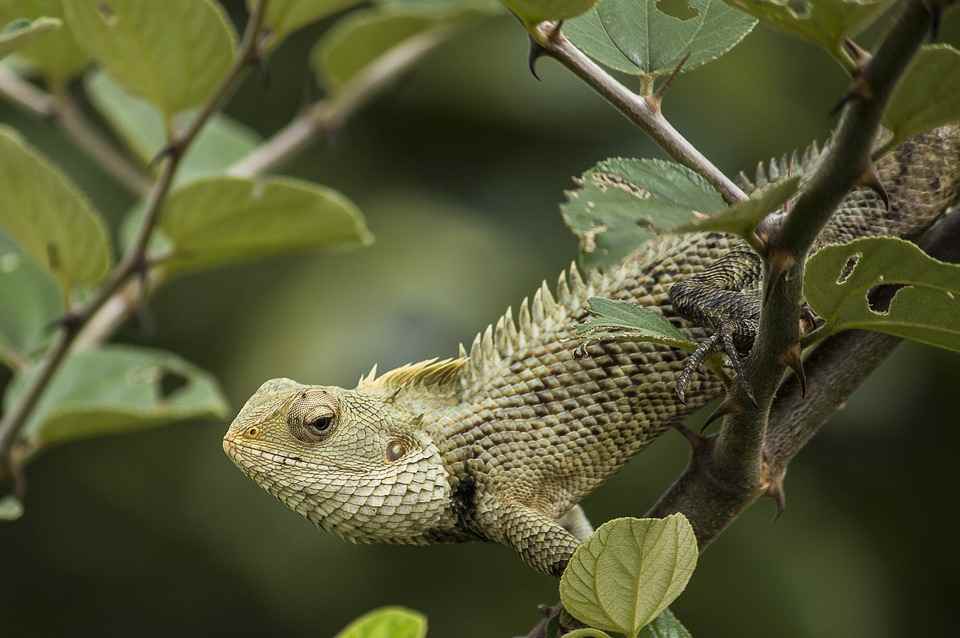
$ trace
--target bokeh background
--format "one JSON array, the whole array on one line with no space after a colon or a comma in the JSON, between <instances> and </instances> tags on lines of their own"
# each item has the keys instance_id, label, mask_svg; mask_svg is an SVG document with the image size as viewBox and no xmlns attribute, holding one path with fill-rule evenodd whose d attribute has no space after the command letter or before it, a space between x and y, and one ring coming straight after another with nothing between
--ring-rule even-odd
<instances>
[{"instance_id":1,"label":"bokeh background","mask_svg":"<svg viewBox=\"0 0 960 638\"><path fill-rule=\"evenodd\" d=\"M327 256L293 256L191 276L163 288L150 305L151 331L132 321L117 339L175 351L218 376L235 410L267 378L284 375L308 382L349 385L375 361L384 367L447 354L571 261L577 248L557 209L572 178L607 156L662 156L642 134L552 60L542 60L540 83L526 71L526 37L512 20L500 17L477 26L437 50L327 142L315 144L282 172L335 186L363 208L377 243L361 251ZM532 572L502 546L478 544L416 548L350 545L318 532L242 476L220 451L225 422L192 422L139 434L98 439L51 449L30 465L27 513L18 523L0 525L0 636L110 635L169 636L235 635L330 636L356 616L379 605L402 604L427 613L433 636L509 636L524 633L537 619L536 606L556 600L556 581ZM788 512L775 524L773 503L757 504L711 547L674 610L696 636L955 636L959 562L955 549L956 453L960 446L955 404L960 378L960 358L931 349L906 344L885 364L790 468ZM674 124L729 174L826 135L833 123L827 112L845 87L842 70L814 48L761 27L724 58L678 79L664 106ZM269 59L269 84L252 75L228 107L231 115L268 136L318 94L305 56L330 21L298 33ZM593 521L642 513L681 470L688 454L680 437L668 433L584 504ZM0 103L0 121L14 125L81 184L115 225L133 202L54 128ZM942 40L960 42L960 19L946 22ZM241 2L227 2L234 19L243 19Z\"/></svg>"}]
</instances>

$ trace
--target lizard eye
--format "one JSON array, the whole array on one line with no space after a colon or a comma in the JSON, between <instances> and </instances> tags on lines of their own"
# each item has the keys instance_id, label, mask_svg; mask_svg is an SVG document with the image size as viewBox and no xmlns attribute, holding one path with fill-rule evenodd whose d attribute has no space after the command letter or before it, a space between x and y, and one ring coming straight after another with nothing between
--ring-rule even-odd
<instances>
[{"instance_id":1,"label":"lizard eye","mask_svg":"<svg viewBox=\"0 0 960 638\"><path fill-rule=\"evenodd\" d=\"M326 431L333 425L333 415L326 415L317 417L306 423L306 428L313 434L317 436L323 436Z\"/></svg>"}]
</instances>

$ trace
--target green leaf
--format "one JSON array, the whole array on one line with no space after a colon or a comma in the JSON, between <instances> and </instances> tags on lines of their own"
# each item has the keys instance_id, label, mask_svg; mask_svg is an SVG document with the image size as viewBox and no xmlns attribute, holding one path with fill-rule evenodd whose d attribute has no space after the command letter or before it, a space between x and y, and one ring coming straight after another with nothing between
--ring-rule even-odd
<instances>
[{"instance_id":1,"label":"green leaf","mask_svg":"<svg viewBox=\"0 0 960 638\"><path fill-rule=\"evenodd\" d=\"M367 245L373 242L362 215L353 203L336 191L307 182L286 178L255 179L223 177L195 181L171 193L160 222L161 240L170 246L170 253L163 258L168 273L197 270L265 256L332 248L341 249Z\"/></svg>"},{"instance_id":2,"label":"green leaf","mask_svg":"<svg viewBox=\"0 0 960 638\"><path fill-rule=\"evenodd\" d=\"M640 638L693 638L690 633L675 616L669 609L665 609L653 622L646 626L640 634Z\"/></svg>"},{"instance_id":3,"label":"green leaf","mask_svg":"<svg viewBox=\"0 0 960 638\"><path fill-rule=\"evenodd\" d=\"M960 119L960 51L948 45L923 46L911 64L902 80L897 84L883 117L883 124L894 133L894 137L884 146L893 148L909 137Z\"/></svg>"},{"instance_id":4,"label":"green leaf","mask_svg":"<svg viewBox=\"0 0 960 638\"><path fill-rule=\"evenodd\" d=\"M62 84L85 68L89 63L90 57L78 43L70 28L49 29L29 37L29 41L17 50L18 58L23 58L30 66L41 74L53 85ZM23 19L35 21L39 19L55 19L63 22L64 14L61 0L0 0L0 25Z\"/></svg>"},{"instance_id":5,"label":"green leaf","mask_svg":"<svg viewBox=\"0 0 960 638\"><path fill-rule=\"evenodd\" d=\"M0 498L0 521L12 521L21 517L23 513L23 506L17 498L11 495Z\"/></svg>"},{"instance_id":6,"label":"green leaf","mask_svg":"<svg viewBox=\"0 0 960 638\"><path fill-rule=\"evenodd\" d=\"M221 6L211 0L165 0L161 2L134 0L63 0L67 21L80 42L125 89L148 100L167 116L204 103L221 83L233 63L236 53L236 35Z\"/></svg>"},{"instance_id":7,"label":"green leaf","mask_svg":"<svg viewBox=\"0 0 960 638\"><path fill-rule=\"evenodd\" d=\"M524 22L527 26L534 25L545 20L565 20L581 15L593 7L597 0L501 0L505 6Z\"/></svg>"},{"instance_id":8,"label":"green leaf","mask_svg":"<svg viewBox=\"0 0 960 638\"><path fill-rule=\"evenodd\" d=\"M32 21L28 19L20 19L12 21L0 30L0 57L3 57L14 51L35 40L37 35L51 31L60 29L62 25L61 19L42 17Z\"/></svg>"},{"instance_id":9,"label":"green leaf","mask_svg":"<svg viewBox=\"0 0 960 638\"><path fill-rule=\"evenodd\" d=\"M479 14L470 10L391 7L370 9L356 12L338 22L317 44L311 52L311 64L320 81L335 93L341 90L349 81L375 61L398 47L410 42L417 37L438 37L442 31Z\"/></svg>"},{"instance_id":10,"label":"green leaf","mask_svg":"<svg viewBox=\"0 0 960 638\"><path fill-rule=\"evenodd\" d=\"M897 238L883 237L869 237L821 249L807 261L804 283L804 292L807 302L827 323L815 334L823 336L850 329L874 330L955 351L960 351L960 265L941 262L929 256L914 244ZM898 284L907 286L898 290L886 311L871 309L867 296L872 289L880 284Z\"/></svg>"},{"instance_id":11,"label":"green leaf","mask_svg":"<svg viewBox=\"0 0 960 638\"><path fill-rule=\"evenodd\" d=\"M576 326L576 334L588 342L603 341L627 341L650 342L692 352L698 345L681 332L659 313L650 309L631 302L592 297L588 301L588 310L592 316Z\"/></svg>"},{"instance_id":12,"label":"green leaf","mask_svg":"<svg viewBox=\"0 0 960 638\"><path fill-rule=\"evenodd\" d=\"M891 0L725 0L730 4L754 16L768 25L801 37L822 47L848 68L853 68L852 61L841 45L845 37L854 35L865 28L891 4Z\"/></svg>"},{"instance_id":13,"label":"green leaf","mask_svg":"<svg viewBox=\"0 0 960 638\"><path fill-rule=\"evenodd\" d=\"M264 24L271 31L264 43L269 48L275 47L289 34L306 25L341 11L354 5L359 4L360 0L270 0L267 6ZM257 0L247 0L248 11L252 13Z\"/></svg>"},{"instance_id":14,"label":"green leaf","mask_svg":"<svg viewBox=\"0 0 960 638\"><path fill-rule=\"evenodd\" d=\"M798 174L752 192L749 198L710 216L679 226L671 231L676 233L719 232L737 234L753 244L754 231L757 226L766 216L782 207L798 190L801 178Z\"/></svg>"},{"instance_id":15,"label":"green leaf","mask_svg":"<svg viewBox=\"0 0 960 638\"><path fill-rule=\"evenodd\" d=\"M4 360L4 351L7 357L16 356L21 359L26 359L38 349L50 335L52 323L64 313L63 299L55 281L28 256L24 254L14 242L0 231L0 361Z\"/></svg>"},{"instance_id":16,"label":"green leaf","mask_svg":"<svg viewBox=\"0 0 960 638\"><path fill-rule=\"evenodd\" d=\"M655 236L654 229L669 229L692 220L700 214L725 208L725 201L702 177L682 165L665 161L615 158L603 161L588 171L578 180L580 189L566 193L568 201L561 205L564 221L580 240L581 258L586 267L603 267L616 264L646 241Z\"/></svg>"},{"instance_id":17,"label":"green leaf","mask_svg":"<svg viewBox=\"0 0 960 638\"><path fill-rule=\"evenodd\" d=\"M86 77L86 88L90 99L112 127L145 164L157 156L166 143L166 134L162 115L149 103L127 93L105 73L98 71ZM202 177L220 175L259 145L261 138L256 132L222 114L215 114L201 131L181 162L174 185L181 185ZM196 115L196 111L190 110L175 116L175 128L185 127Z\"/></svg>"},{"instance_id":18,"label":"green leaf","mask_svg":"<svg viewBox=\"0 0 960 638\"><path fill-rule=\"evenodd\" d=\"M85 197L64 175L28 146L12 128L0 127L0 228L39 264L52 273L67 293L76 285L91 285L97 283L107 271L111 262L111 253L107 233L102 220Z\"/></svg>"},{"instance_id":19,"label":"green leaf","mask_svg":"<svg viewBox=\"0 0 960 638\"><path fill-rule=\"evenodd\" d=\"M591 626L636 637L642 628L663 612L684 589L696 565L698 552L696 539L691 525L683 515L678 513L662 519L618 518L601 525L593 535L576 550L561 578L560 594L564 607L579 620Z\"/></svg>"},{"instance_id":20,"label":"green leaf","mask_svg":"<svg viewBox=\"0 0 960 638\"><path fill-rule=\"evenodd\" d=\"M383 607L370 612L355 620L334 637L337 638L425 638L427 631L427 620L423 615L415 611L399 607Z\"/></svg>"},{"instance_id":21,"label":"green leaf","mask_svg":"<svg viewBox=\"0 0 960 638\"><path fill-rule=\"evenodd\" d=\"M22 436L30 454L48 446L82 438L147 429L187 419L210 418L220 419L226 416L228 407L214 379L207 373L168 352L114 345L72 354L53 379L24 428ZM37 365L15 377L7 391L4 404L8 406L20 399L40 370Z\"/></svg>"},{"instance_id":22,"label":"green leaf","mask_svg":"<svg viewBox=\"0 0 960 638\"><path fill-rule=\"evenodd\" d=\"M564 25L564 34L587 54L608 67L631 74L653 76L672 72L686 54L690 54L681 71L692 70L721 56L737 44L752 30L756 20L727 5L721 0L692 0L682 3L689 12L680 18L663 11L665 3L657 0L601 0L594 9Z\"/></svg>"}]
</instances>

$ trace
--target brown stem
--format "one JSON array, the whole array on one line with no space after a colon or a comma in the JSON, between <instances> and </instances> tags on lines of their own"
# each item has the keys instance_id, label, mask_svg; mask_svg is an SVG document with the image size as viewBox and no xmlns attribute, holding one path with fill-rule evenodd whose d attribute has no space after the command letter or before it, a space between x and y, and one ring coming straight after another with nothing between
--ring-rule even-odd
<instances>
[{"instance_id":1,"label":"brown stem","mask_svg":"<svg viewBox=\"0 0 960 638\"><path fill-rule=\"evenodd\" d=\"M38 374L19 401L10 408L0 423L0 479L14 477L20 485L19 471L12 459L12 452L21 431L40 398L65 360L76 338L98 311L123 290L132 279L146 268L146 255L150 239L162 213L164 204L183 156L211 116L216 112L238 82L244 71L259 55L258 41L267 0L260 0L254 8L247 25L237 58L218 88L184 133L170 138L164 154L165 160L159 177L148 195L144 220L129 251L109 275L107 281L90 301L79 309L69 311L62 321L54 343L44 357Z\"/></svg>"}]
</instances>

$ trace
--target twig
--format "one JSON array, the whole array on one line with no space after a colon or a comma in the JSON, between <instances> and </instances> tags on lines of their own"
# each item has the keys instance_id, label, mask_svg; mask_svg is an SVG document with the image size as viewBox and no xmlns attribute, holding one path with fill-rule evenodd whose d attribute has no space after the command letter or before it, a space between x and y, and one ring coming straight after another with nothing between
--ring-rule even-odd
<instances>
[{"instance_id":1,"label":"twig","mask_svg":"<svg viewBox=\"0 0 960 638\"><path fill-rule=\"evenodd\" d=\"M838 130L823 162L798 198L779 231L771 233L766 258L767 271L764 283L764 305L759 333L746 366L746 377L757 403L753 406L742 383L737 383L727 399L729 413L716 440L707 440L695 451L689 468L650 511L657 517L680 510L693 523L701 548L709 544L737 515L765 491L777 497L782 473L774 475L764 466L763 449L773 397L788 365L799 367L799 312L804 260L812 242L847 193L871 170L870 153L889 94L929 32L932 15L919 0L904 0L901 15L855 83L870 90L860 90L846 103Z\"/></svg>"},{"instance_id":2,"label":"twig","mask_svg":"<svg viewBox=\"0 0 960 638\"><path fill-rule=\"evenodd\" d=\"M268 172L292 157L318 136L329 134L339 128L343 122L377 95L428 52L446 39L457 28L449 27L427 32L411 38L374 61L348 82L333 96L316 102L267 141L228 169L229 176L250 177Z\"/></svg>"},{"instance_id":3,"label":"twig","mask_svg":"<svg viewBox=\"0 0 960 638\"><path fill-rule=\"evenodd\" d=\"M58 87L53 95L55 100L54 117L74 142L89 153L99 164L102 168L132 193L139 196L145 195L150 191L152 179L113 145L105 139L97 129L87 120L82 111L65 87Z\"/></svg>"},{"instance_id":4,"label":"twig","mask_svg":"<svg viewBox=\"0 0 960 638\"><path fill-rule=\"evenodd\" d=\"M663 115L659 107L659 99L646 98L631 91L586 56L561 33L558 24L553 22L543 22L530 29L530 36L541 49L540 54L554 58L583 80L631 121L641 128L672 158L701 175L718 190L726 201L731 204L746 199L746 194L675 129Z\"/></svg>"},{"instance_id":5,"label":"twig","mask_svg":"<svg viewBox=\"0 0 960 638\"><path fill-rule=\"evenodd\" d=\"M163 206L182 158L202 128L239 81L245 69L255 62L260 53L258 43L267 0L260 0L250 16L236 60L216 91L183 134L172 136L164 153L165 161L159 177L149 194L144 221L130 250L108 277L107 282L87 304L66 314L54 342L41 364L40 371L20 400L13 405L0 423L0 479L11 477L22 486L20 474L11 457L20 432L43 393L64 361L78 335L99 310L124 290L130 280L144 271L148 244L162 212Z\"/></svg>"},{"instance_id":6,"label":"twig","mask_svg":"<svg viewBox=\"0 0 960 638\"><path fill-rule=\"evenodd\" d=\"M127 158L88 121L65 87L57 87L53 95L35 87L7 68L0 68L0 93L10 101L35 116L56 121L73 141L93 157L101 167L129 191L138 196L143 196L150 190L151 178Z\"/></svg>"}]
</instances>

